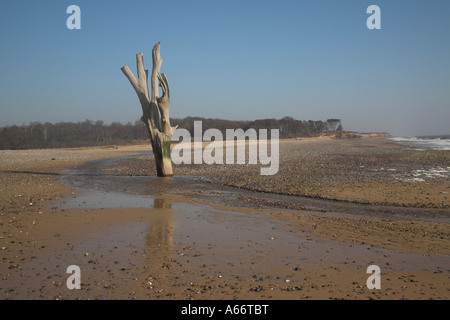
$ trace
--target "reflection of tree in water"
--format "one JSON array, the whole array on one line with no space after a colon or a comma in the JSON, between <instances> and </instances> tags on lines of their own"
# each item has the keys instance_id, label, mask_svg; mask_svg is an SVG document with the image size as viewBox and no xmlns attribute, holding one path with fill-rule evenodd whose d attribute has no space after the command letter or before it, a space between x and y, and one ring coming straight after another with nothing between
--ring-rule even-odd
<instances>
[{"instance_id":1,"label":"reflection of tree in water","mask_svg":"<svg viewBox=\"0 0 450 320\"><path fill-rule=\"evenodd\" d=\"M173 228L174 230L173 220L172 205L165 198L155 198L153 207L158 210L153 210L151 226L146 238L147 247L149 248L154 258L161 258L166 259L172 248L173 242Z\"/></svg>"},{"instance_id":2,"label":"reflection of tree in water","mask_svg":"<svg viewBox=\"0 0 450 320\"><path fill-rule=\"evenodd\" d=\"M153 207L157 209L172 209L172 204L170 203L165 199L159 198L155 198Z\"/></svg>"}]
</instances>

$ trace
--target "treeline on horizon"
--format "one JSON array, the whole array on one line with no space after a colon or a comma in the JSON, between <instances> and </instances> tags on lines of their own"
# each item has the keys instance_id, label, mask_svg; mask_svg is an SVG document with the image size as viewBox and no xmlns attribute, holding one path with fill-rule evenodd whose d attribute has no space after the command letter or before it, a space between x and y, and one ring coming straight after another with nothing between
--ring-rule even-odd
<instances>
[{"instance_id":1,"label":"treeline on horizon","mask_svg":"<svg viewBox=\"0 0 450 320\"><path fill-rule=\"evenodd\" d=\"M83 122L69 122L47 123L33 122L28 124L8 126L0 128L0 149L5 150L52 148L78 147L133 144L143 142L149 138L147 129L144 123L139 120L134 123L123 124L118 122L107 124L100 120L96 121L87 120ZM171 125L187 129L194 137L194 121L202 121L202 131L212 128L219 129L225 138L226 129L240 129L246 130L250 128L258 129L269 129L279 129L279 138L309 137L318 136L326 133L335 132L343 130L340 119L329 119L325 121L308 121L296 120L291 117L285 117L279 120L275 119L266 119L250 121L239 121L216 119L208 119L197 117L187 117L182 119L171 119Z\"/></svg>"}]
</instances>

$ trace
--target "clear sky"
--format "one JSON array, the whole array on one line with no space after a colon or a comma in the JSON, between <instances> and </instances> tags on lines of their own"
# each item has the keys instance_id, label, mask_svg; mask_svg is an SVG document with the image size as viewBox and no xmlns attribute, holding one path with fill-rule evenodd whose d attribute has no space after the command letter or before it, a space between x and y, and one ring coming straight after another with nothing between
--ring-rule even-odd
<instances>
[{"instance_id":1,"label":"clear sky","mask_svg":"<svg viewBox=\"0 0 450 320\"><path fill-rule=\"evenodd\" d=\"M0 126L27 123L34 121L46 122L95 120L133 122L141 117L141 109L136 94L119 68L127 64L136 73L135 54L142 51L146 68L151 69L151 49L156 42L161 41L162 71L166 74L171 88L171 117L196 116L237 120L249 120L289 116L304 120L325 120L329 118L341 118L345 129L364 132L385 131L395 135L450 134L450 1L374 0L315 0L277 1L251 0L167 1L131 0L127 1L75 0L32 1L5 0L0 3ZM81 30L70 30L66 28L67 8L71 3L81 7ZM379 5L381 12L381 30L369 30L366 25L368 5Z\"/></svg>"}]
</instances>

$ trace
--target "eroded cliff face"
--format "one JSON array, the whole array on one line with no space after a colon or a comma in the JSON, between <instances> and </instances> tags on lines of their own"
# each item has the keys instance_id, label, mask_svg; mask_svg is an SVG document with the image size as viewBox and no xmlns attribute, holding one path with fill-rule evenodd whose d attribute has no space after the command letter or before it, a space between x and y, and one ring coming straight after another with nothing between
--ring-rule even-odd
<instances>
[{"instance_id":1,"label":"eroded cliff face","mask_svg":"<svg viewBox=\"0 0 450 320\"><path fill-rule=\"evenodd\" d=\"M354 138L373 137L388 137L391 135L388 133L379 132L367 133L363 133L348 131L337 131L339 132L334 132L325 134L325 136L327 136L333 138Z\"/></svg>"},{"instance_id":2,"label":"eroded cliff face","mask_svg":"<svg viewBox=\"0 0 450 320\"><path fill-rule=\"evenodd\" d=\"M374 137L388 137L391 135L388 133L375 132L373 133L362 134L363 136Z\"/></svg>"}]
</instances>

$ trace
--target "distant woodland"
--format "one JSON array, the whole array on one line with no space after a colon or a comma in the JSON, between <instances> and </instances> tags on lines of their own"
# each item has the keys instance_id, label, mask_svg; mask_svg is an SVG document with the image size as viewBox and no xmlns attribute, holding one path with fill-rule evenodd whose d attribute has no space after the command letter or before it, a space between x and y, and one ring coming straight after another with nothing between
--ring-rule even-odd
<instances>
[{"instance_id":1,"label":"distant woodland","mask_svg":"<svg viewBox=\"0 0 450 320\"><path fill-rule=\"evenodd\" d=\"M148 139L148 133L144 124L140 120L133 123L122 124L117 122L106 124L102 121L95 121L87 120L83 122L69 122L47 123L32 122L27 125L16 125L0 128L0 149L26 149L49 148L77 147L111 145L122 145L139 143ZM208 119L196 117L188 117L183 119L171 119L171 124L186 129L194 136L194 121L202 121L202 132L210 128L220 129L225 138L225 130L242 128L244 131L250 128L259 129L279 129L280 138L308 137L342 131L341 119L329 119L325 121L308 121L296 120L290 117L285 117L279 120L275 119L267 119L251 121L236 121L217 119Z\"/></svg>"}]
</instances>

